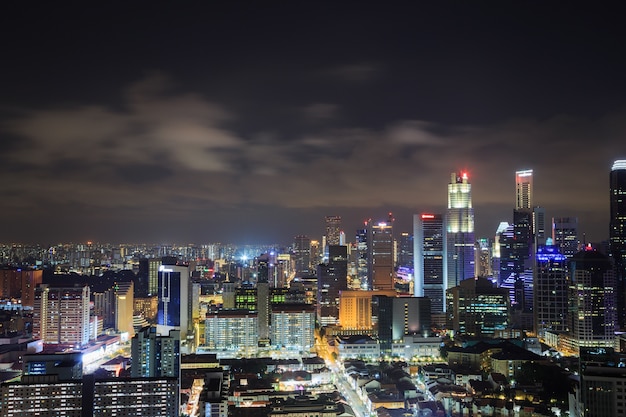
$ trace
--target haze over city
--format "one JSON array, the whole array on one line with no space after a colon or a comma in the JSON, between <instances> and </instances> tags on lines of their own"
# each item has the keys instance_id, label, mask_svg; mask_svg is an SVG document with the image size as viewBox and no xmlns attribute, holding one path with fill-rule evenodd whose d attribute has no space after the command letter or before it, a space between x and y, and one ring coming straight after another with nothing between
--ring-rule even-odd
<instances>
[{"instance_id":1,"label":"haze over city","mask_svg":"<svg viewBox=\"0 0 626 417\"><path fill-rule=\"evenodd\" d=\"M0 192L3 196L0 241L29 242L87 241L290 242L295 234L322 235L324 215L340 215L348 239L366 218L383 219L393 211L399 231L411 231L412 214L424 211L444 212L450 172L468 171L476 220L476 236L493 236L500 221L512 221L515 170L534 169L534 202L546 208L547 216L579 216L580 235L593 242L608 238L609 173L613 160L626 158L626 66L622 43L625 33L620 14L606 6L518 3L365 5L357 2L301 4L278 2L262 5L237 3L202 5L110 4L80 8L11 6L2 12L3 63L0 81Z\"/></svg>"}]
</instances>

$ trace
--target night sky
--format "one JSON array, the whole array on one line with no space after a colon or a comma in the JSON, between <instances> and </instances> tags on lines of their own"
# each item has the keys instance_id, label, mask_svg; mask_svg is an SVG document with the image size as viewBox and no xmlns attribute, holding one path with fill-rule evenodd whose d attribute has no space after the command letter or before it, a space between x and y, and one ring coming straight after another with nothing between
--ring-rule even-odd
<instances>
[{"instance_id":1,"label":"night sky","mask_svg":"<svg viewBox=\"0 0 626 417\"><path fill-rule=\"evenodd\" d=\"M382 2L369 6L361 2L269 2L102 2L83 8L26 5L2 6L1 15L0 84L0 242L35 242L43 244L72 241L182 243L232 242L237 243L289 243L297 233L321 238L325 215L340 215L349 241L365 218L383 219L393 211L398 231L411 231L412 214L424 211L445 212L450 172L467 170L472 186L477 236L493 237L499 222L513 220L515 170L534 169L535 205L545 206L548 216L576 216L589 242L608 238L609 171L614 159L626 159L626 29L621 11L602 4L585 3L583 8L559 2Z\"/></svg>"}]
</instances>

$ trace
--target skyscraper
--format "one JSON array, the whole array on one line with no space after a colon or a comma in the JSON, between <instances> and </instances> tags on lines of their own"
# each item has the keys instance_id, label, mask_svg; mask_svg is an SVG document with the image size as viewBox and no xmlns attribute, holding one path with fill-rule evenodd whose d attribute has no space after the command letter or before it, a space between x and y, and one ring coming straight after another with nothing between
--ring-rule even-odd
<instances>
[{"instance_id":1,"label":"skyscraper","mask_svg":"<svg viewBox=\"0 0 626 417\"><path fill-rule=\"evenodd\" d=\"M334 245L341 245L340 239L341 225L341 217L337 215L332 216L326 216L325 220L326 224L326 234L325 232L327 246Z\"/></svg>"},{"instance_id":2,"label":"skyscraper","mask_svg":"<svg viewBox=\"0 0 626 417\"><path fill-rule=\"evenodd\" d=\"M448 204L446 224L447 228L448 262L448 288L456 286L463 280L474 276L474 246L475 242L474 231L474 215L471 196L471 185L468 180L468 173L451 173L451 180L448 186Z\"/></svg>"},{"instance_id":3,"label":"skyscraper","mask_svg":"<svg viewBox=\"0 0 626 417\"><path fill-rule=\"evenodd\" d=\"M432 313L440 313L445 311L445 292L447 288L447 237L442 214L436 214L424 213L414 216L414 275L415 279L414 292L415 297L430 297Z\"/></svg>"},{"instance_id":4,"label":"skyscraper","mask_svg":"<svg viewBox=\"0 0 626 417\"><path fill-rule=\"evenodd\" d=\"M347 289L347 246L331 245L329 248L329 261L325 264L319 264L318 269L317 310L318 321L323 325L335 324L339 318L339 300L340 292Z\"/></svg>"},{"instance_id":5,"label":"skyscraper","mask_svg":"<svg viewBox=\"0 0 626 417\"><path fill-rule=\"evenodd\" d=\"M619 316L618 317L620 328L626 328L626 160L616 160L613 164L610 176L610 232L609 236L610 254L614 260L616 270L617 292L620 296L616 299Z\"/></svg>"},{"instance_id":6,"label":"skyscraper","mask_svg":"<svg viewBox=\"0 0 626 417\"><path fill-rule=\"evenodd\" d=\"M559 247L561 252L565 257L570 258L578 252L579 241L578 236L578 221L577 217L552 217L552 236L553 244Z\"/></svg>"},{"instance_id":7,"label":"skyscraper","mask_svg":"<svg viewBox=\"0 0 626 417\"><path fill-rule=\"evenodd\" d=\"M41 339L45 344L64 345L75 347L81 347L89 343L89 325L90 291L88 286L80 287L52 287L46 284L42 284L35 290L35 300L33 312L33 337Z\"/></svg>"},{"instance_id":8,"label":"skyscraper","mask_svg":"<svg viewBox=\"0 0 626 417\"><path fill-rule=\"evenodd\" d=\"M559 251L559 247L555 245L543 245L538 248L536 256L536 267L534 277L534 306L535 332L540 337L544 337L546 330L561 332L568 330L568 310L569 280L567 272L566 257Z\"/></svg>"},{"instance_id":9,"label":"skyscraper","mask_svg":"<svg viewBox=\"0 0 626 417\"><path fill-rule=\"evenodd\" d=\"M174 265L162 265L159 267L158 278L159 282L158 291L157 326L157 333L166 334L171 330L179 330L181 335L181 340L186 340L187 334L192 316L191 312L192 306L189 301L190 289L190 285L189 268L186 266Z\"/></svg>"},{"instance_id":10,"label":"skyscraper","mask_svg":"<svg viewBox=\"0 0 626 417\"><path fill-rule=\"evenodd\" d=\"M309 273L310 273L311 259L311 239L307 236L303 235L299 235L294 237L294 247L293 247L295 266L295 276L300 277Z\"/></svg>"},{"instance_id":11,"label":"skyscraper","mask_svg":"<svg viewBox=\"0 0 626 417\"><path fill-rule=\"evenodd\" d=\"M171 330L165 335L157 334L157 329L153 327L146 327L139 330L131 340L131 356L132 362L131 373L132 377L161 377L163 376L180 378L180 332L177 330Z\"/></svg>"},{"instance_id":12,"label":"skyscraper","mask_svg":"<svg viewBox=\"0 0 626 417\"><path fill-rule=\"evenodd\" d=\"M571 329L575 347L582 348L612 347L614 344L616 325L615 294L615 276L611 259L595 250L584 250L573 256L570 261L571 292L569 301L572 306Z\"/></svg>"},{"instance_id":13,"label":"skyscraper","mask_svg":"<svg viewBox=\"0 0 626 417\"><path fill-rule=\"evenodd\" d=\"M533 188L533 170L523 170L516 172L516 204L515 209L523 209L530 210L533 208L532 204Z\"/></svg>"},{"instance_id":14,"label":"skyscraper","mask_svg":"<svg viewBox=\"0 0 626 417\"><path fill-rule=\"evenodd\" d=\"M388 221L375 223L370 220L367 225L368 273L368 289L381 290L394 289L394 260L393 215L389 213Z\"/></svg>"}]
</instances>

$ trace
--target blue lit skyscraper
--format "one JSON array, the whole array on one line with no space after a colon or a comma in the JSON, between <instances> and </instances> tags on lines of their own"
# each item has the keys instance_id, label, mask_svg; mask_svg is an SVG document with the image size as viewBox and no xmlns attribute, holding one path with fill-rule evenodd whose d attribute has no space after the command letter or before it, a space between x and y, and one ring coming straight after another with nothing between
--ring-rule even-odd
<instances>
[{"instance_id":1,"label":"blue lit skyscraper","mask_svg":"<svg viewBox=\"0 0 626 417\"><path fill-rule=\"evenodd\" d=\"M445 292L447 288L447 236L442 214L423 213L414 215L414 275L415 279L414 292L415 297L430 297L432 313L441 313L445 311Z\"/></svg>"},{"instance_id":2,"label":"blue lit skyscraper","mask_svg":"<svg viewBox=\"0 0 626 417\"><path fill-rule=\"evenodd\" d=\"M475 239L474 234L474 215L471 196L471 185L468 181L468 173L452 173L450 182L448 186L448 206L446 223L447 227L448 262L448 288L455 287L463 280L474 276L474 267L475 263L474 254Z\"/></svg>"},{"instance_id":3,"label":"blue lit skyscraper","mask_svg":"<svg viewBox=\"0 0 626 417\"><path fill-rule=\"evenodd\" d=\"M161 265L159 269L158 278L159 282L158 291L157 324L157 332L161 334L168 334L170 330L179 330L182 342L186 339L191 317L191 304L189 301L190 288L189 269L187 266L174 265Z\"/></svg>"},{"instance_id":4,"label":"blue lit skyscraper","mask_svg":"<svg viewBox=\"0 0 626 417\"><path fill-rule=\"evenodd\" d=\"M543 245L538 248L536 255L536 264L534 278L534 311L535 331L538 336L543 338L547 330L562 332L568 330L568 306L569 282L567 267L567 258L559 251L559 247L555 245Z\"/></svg>"}]
</instances>

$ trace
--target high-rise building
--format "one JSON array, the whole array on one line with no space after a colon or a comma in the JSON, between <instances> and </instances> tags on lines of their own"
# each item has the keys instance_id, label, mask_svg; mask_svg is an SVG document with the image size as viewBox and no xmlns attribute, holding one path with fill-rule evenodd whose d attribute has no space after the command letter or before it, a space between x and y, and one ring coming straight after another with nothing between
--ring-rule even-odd
<instances>
[{"instance_id":1,"label":"high-rise building","mask_svg":"<svg viewBox=\"0 0 626 417\"><path fill-rule=\"evenodd\" d=\"M430 333L431 323L431 312L430 299L423 297L394 297L392 303L392 340L402 340L405 335L422 335Z\"/></svg>"},{"instance_id":2,"label":"high-rise building","mask_svg":"<svg viewBox=\"0 0 626 417\"><path fill-rule=\"evenodd\" d=\"M256 313L245 310L222 310L212 314L207 314L205 322L205 334L206 346L209 349L222 350L228 350L234 353L244 353L256 349L258 342L258 326Z\"/></svg>"},{"instance_id":3,"label":"high-rise building","mask_svg":"<svg viewBox=\"0 0 626 417\"><path fill-rule=\"evenodd\" d=\"M575 347L582 348L603 348L615 346L616 317L615 296L615 275L611 259L597 251L589 249L579 252L571 258L569 267L570 271L571 285L570 303L572 307L571 325L570 327Z\"/></svg>"},{"instance_id":4,"label":"high-rise building","mask_svg":"<svg viewBox=\"0 0 626 417\"><path fill-rule=\"evenodd\" d=\"M340 292L347 289L347 246L329 245L329 258L327 263L318 265L317 312L318 319L321 325L331 325L336 323L339 318L339 300Z\"/></svg>"},{"instance_id":5,"label":"high-rise building","mask_svg":"<svg viewBox=\"0 0 626 417\"><path fill-rule=\"evenodd\" d=\"M576 415L600 417L626 416L626 403L624 399L626 395L626 357L622 354L616 353L612 348L581 348L580 355L580 390L581 408Z\"/></svg>"},{"instance_id":6,"label":"high-rise building","mask_svg":"<svg viewBox=\"0 0 626 417\"><path fill-rule=\"evenodd\" d=\"M553 244L559 247L561 252L566 258L570 258L579 251L578 226L578 221L577 217L552 217L552 236Z\"/></svg>"},{"instance_id":7,"label":"high-rise building","mask_svg":"<svg viewBox=\"0 0 626 417\"><path fill-rule=\"evenodd\" d=\"M492 282L485 278L480 278L463 280L459 285L448 290L446 294L448 303L447 312L449 328L459 333L475 337L493 337L497 331L508 329L509 324L509 295L507 289L495 287Z\"/></svg>"},{"instance_id":8,"label":"high-rise building","mask_svg":"<svg viewBox=\"0 0 626 417\"><path fill-rule=\"evenodd\" d=\"M167 335L160 335L155 327L146 327L139 330L131 340L131 356L132 362L131 373L132 377L175 377L180 378L180 331L171 329Z\"/></svg>"},{"instance_id":9,"label":"high-rise building","mask_svg":"<svg viewBox=\"0 0 626 417\"><path fill-rule=\"evenodd\" d=\"M448 273L447 264L447 235L442 214L437 214L424 213L414 216L414 275L415 279L414 292L415 297L428 297L431 301L432 313L441 313L445 311L445 292L447 288Z\"/></svg>"},{"instance_id":10,"label":"high-rise building","mask_svg":"<svg viewBox=\"0 0 626 417\"><path fill-rule=\"evenodd\" d=\"M613 164L610 175L610 225L609 236L610 254L614 261L616 270L617 297L618 323L621 329L626 328L626 160L616 160Z\"/></svg>"},{"instance_id":11,"label":"high-rise building","mask_svg":"<svg viewBox=\"0 0 626 417\"><path fill-rule=\"evenodd\" d=\"M543 339L546 331L564 332L568 330L568 309L569 281L567 267L567 258L559 251L559 247L555 245L540 245L537 250L534 288L534 309L535 333Z\"/></svg>"},{"instance_id":12,"label":"high-rise building","mask_svg":"<svg viewBox=\"0 0 626 417\"><path fill-rule=\"evenodd\" d=\"M4 268L0 270L0 298L18 300L23 307L34 307L34 302L35 287L42 283L43 270L33 270L21 268Z\"/></svg>"},{"instance_id":13,"label":"high-rise building","mask_svg":"<svg viewBox=\"0 0 626 417\"><path fill-rule=\"evenodd\" d=\"M398 253L397 266L402 267L408 267L412 269L414 260L413 258L414 244L414 235L410 233L406 232L402 232L398 241Z\"/></svg>"},{"instance_id":14,"label":"high-rise building","mask_svg":"<svg viewBox=\"0 0 626 417\"><path fill-rule=\"evenodd\" d=\"M529 170L522 170L516 172L516 201L515 210L532 210L533 206L533 169Z\"/></svg>"},{"instance_id":15,"label":"high-rise building","mask_svg":"<svg viewBox=\"0 0 626 417\"><path fill-rule=\"evenodd\" d=\"M303 235L299 235L294 237L294 244L293 248L295 265L295 276L300 277L310 273L311 261L311 239L307 236Z\"/></svg>"},{"instance_id":16,"label":"high-rise building","mask_svg":"<svg viewBox=\"0 0 626 417\"><path fill-rule=\"evenodd\" d=\"M448 205L446 223L447 230L448 260L447 287L450 288L458 285L462 280L474 277L474 267L475 263L474 250L475 239L474 234L474 215L471 194L471 185L468 180L468 174L464 172L459 174L451 173L451 181L448 186Z\"/></svg>"},{"instance_id":17,"label":"high-rise building","mask_svg":"<svg viewBox=\"0 0 626 417\"><path fill-rule=\"evenodd\" d=\"M73 348L85 346L90 340L89 326L90 291L88 286L67 288L63 287L52 287L47 284L42 284L35 290L35 300L33 312L33 337L41 339L44 344L61 345L66 345Z\"/></svg>"},{"instance_id":18,"label":"high-rise building","mask_svg":"<svg viewBox=\"0 0 626 417\"><path fill-rule=\"evenodd\" d=\"M276 347L299 352L308 353L314 345L315 340L314 336L315 324L315 310L314 306L307 304L276 304L272 306L271 320L272 324L271 329L271 344Z\"/></svg>"},{"instance_id":19,"label":"high-rise building","mask_svg":"<svg viewBox=\"0 0 626 417\"><path fill-rule=\"evenodd\" d=\"M115 329L119 332L127 332L129 338L134 336L133 320L134 310L134 285L133 280L129 282L124 282L116 283L114 287L115 301Z\"/></svg>"},{"instance_id":20,"label":"high-rise building","mask_svg":"<svg viewBox=\"0 0 626 417\"><path fill-rule=\"evenodd\" d=\"M477 239L476 248L476 255L475 276L491 277L493 276L492 263L493 265L492 252L492 244L491 239L483 238Z\"/></svg>"},{"instance_id":21,"label":"high-rise building","mask_svg":"<svg viewBox=\"0 0 626 417\"><path fill-rule=\"evenodd\" d=\"M397 294L395 290L376 290L372 291L352 290L348 290L340 292L339 324L345 329L352 330L363 330L370 331L375 324L373 321L373 314L372 299L376 296L382 296L393 297Z\"/></svg>"},{"instance_id":22,"label":"high-rise building","mask_svg":"<svg viewBox=\"0 0 626 417\"><path fill-rule=\"evenodd\" d=\"M368 264L368 289L372 290L386 290L395 288L394 281L394 258L393 215L389 213L388 221L375 223L370 220L367 226L367 244L368 254L367 258Z\"/></svg>"},{"instance_id":23,"label":"high-rise building","mask_svg":"<svg viewBox=\"0 0 626 417\"><path fill-rule=\"evenodd\" d=\"M190 276L188 267L179 265L161 265L159 268L158 277L159 281L158 292L157 331L161 334L166 334L171 330L179 330L181 335L181 340L186 340L192 314L192 303L189 302L190 294Z\"/></svg>"},{"instance_id":24,"label":"high-rise building","mask_svg":"<svg viewBox=\"0 0 626 417\"><path fill-rule=\"evenodd\" d=\"M326 216L325 220L326 228L326 234L325 232L327 246L334 245L341 245L340 239L341 227L341 217L337 215L331 216Z\"/></svg>"}]
</instances>

